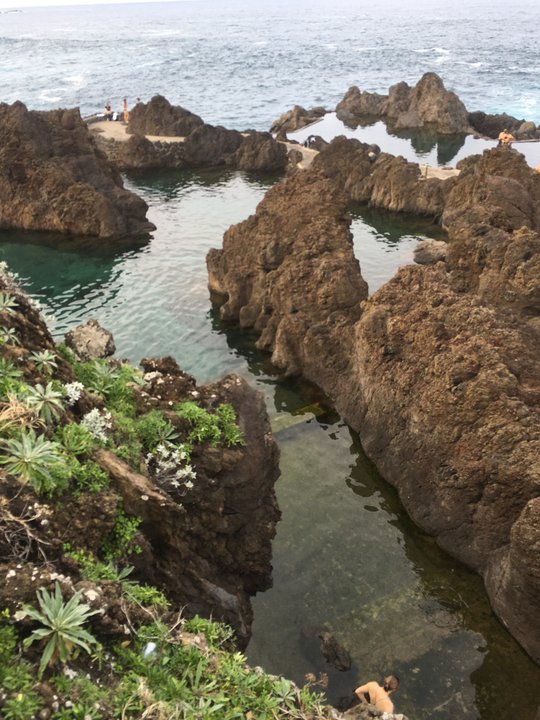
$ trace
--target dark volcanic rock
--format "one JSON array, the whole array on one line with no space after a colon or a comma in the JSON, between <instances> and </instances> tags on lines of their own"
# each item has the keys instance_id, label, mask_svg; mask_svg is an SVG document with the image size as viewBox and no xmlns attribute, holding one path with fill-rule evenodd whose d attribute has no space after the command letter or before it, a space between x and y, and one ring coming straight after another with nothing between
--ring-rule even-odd
<instances>
[{"instance_id":1,"label":"dark volcanic rock","mask_svg":"<svg viewBox=\"0 0 540 720\"><path fill-rule=\"evenodd\" d=\"M324 376L330 384L348 362L347 342L350 325L359 315L360 303L367 295L367 288L354 255L349 227L351 221L345 214L347 198L332 182L316 174L309 175L300 173L271 189L259 205L256 214L228 230L224 237L223 250L211 250L207 257L210 289L228 298L220 310L223 320L236 320L244 327L253 327L262 334L257 345L272 352L273 362L291 374L302 372L309 378ZM335 347L335 352L330 359L324 347Z\"/></svg>"},{"instance_id":2,"label":"dark volcanic rock","mask_svg":"<svg viewBox=\"0 0 540 720\"><path fill-rule=\"evenodd\" d=\"M316 107L308 110L296 104L292 109L281 115L271 126L270 132L278 135L289 132L293 132L314 122L324 116L327 111L321 107Z\"/></svg>"},{"instance_id":3,"label":"dark volcanic rock","mask_svg":"<svg viewBox=\"0 0 540 720\"><path fill-rule=\"evenodd\" d=\"M278 142L268 133L252 132L242 138L242 143L234 153L227 160L227 164L237 169L249 172L282 172L287 164L287 148L282 142Z\"/></svg>"},{"instance_id":4,"label":"dark volcanic rock","mask_svg":"<svg viewBox=\"0 0 540 720\"><path fill-rule=\"evenodd\" d=\"M212 411L222 403L232 404L246 445L194 443L190 461L196 474L192 484L178 488L142 466L137 473L110 450L98 449L93 457L110 476L111 485L99 491L64 492L61 496L37 496L30 483L23 483L0 468L0 576L5 577L11 568L10 581L0 585L0 605L15 610L20 602L33 602L37 588L50 582L52 572L62 573L61 586L72 594L79 572L76 563L64 555L64 542L101 558L103 541L115 525L120 504L128 514L143 518L135 539L143 552L131 558L137 580L163 588L176 610L184 609L188 615L198 612L230 623L244 646L249 638L252 614L248 597L271 586L271 543L280 514L273 488L278 475L279 450L272 437L263 395L233 374L211 384L197 387L193 378L180 370L172 358L144 359L145 384L136 390L138 413L154 408L162 410L179 432L188 432L171 408L177 403L189 399ZM12 361L28 383L74 380L72 366L57 354L57 367L51 376L38 370L30 352L46 350L53 353L56 347L42 319L25 294L0 272L0 291L10 293L18 306L0 312L0 324L14 330L21 344L5 343L0 346L0 358ZM100 632L125 635L126 614L118 606L116 615L103 600L105 614L99 621ZM83 401L65 410L68 419L77 422L93 407L102 408L102 400L86 393ZM138 617L129 610L130 622Z\"/></svg>"},{"instance_id":5,"label":"dark volcanic rock","mask_svg":"<svg viewBox=\"0 0 540 720\"><path fill-rule=\"evenodd\" d=\"M481 135L492 138L497 139L500 132L506 129L510 132L515 135L524 120L520 120L505 113L501 114L490 114L480 111L475 111L468 114L469 124L475 131Z\"/></svg>"},{"instance_id":6,"label":"dark volcanic rock","mask_svg":"<svg viewBox=\"0 0 540 720\"><path fill-rule=\"evenodd\" d=\"M0 132L2 139L0 150L0 228L50 231L103 238L144 234L155 228L146 218L147 205L143 200L125 189L118 171L97 148L77 110L59 110L48 112L29 111L21 102L10 105L0 104Z\"/></svg>"},{"instance_id":7,"label":"dark volcanic rock","mask_svg":"<svg viewBox=\"0 0 540 720\"><path fill-rule=\"evenodd\" d=\"M311 169L272 189L258 206L256 215L227 231L222 250L208 253L210 287L227 297L221 316L260 331L259 346L272 352L272 361L317 383L335 401L336 407L360 434L364 448L387 480L397 487L410 516L437 539L442 547L481 573L497 614L531 655L540 660L537 637L532 632L540 595L540 527L538 523L540 424L540 379L537 359L540 352L540 239L538 233L540 179L515 151L502 148L465 160L459 176L443 181L425 181L416 165L382 154L372 164L363 143L337 138L315 158ZM348 197L396 210L442 215L450 234L445 264L406 267L367 301L360 286L358 268L344 238L343 215ZM329 259L323 249L331 253L331 279L327 270Z\"/></svg>"},{"instance_id":8,"label":"dark volcanic rock","mask_svg":"<svg viewBox=\"0 0 540 720\"><path fill-rule=\"evenodd\" d=\"M458 164L460 176L448 186L442 218L443 227L455 229L476 224L485 224L510 231L524 226L535 229L540 229L540 175L530 168L521 154L504 147L487 150L480 156L470 156Z\"/></svg>"},{"instance_id":9,"label":"dark volcanic rock","mask_svg":"<svg viewBox=\"0 0 540 720\"><path fill-rule=\"evenodd\" d=\"M108 155L121 169L192 168L226 166L250 172L283 172L287 164L287 150L284 144L276 141L270 134L254 131L243 134L234 130L204 124L197 127L183 142L151 141L142 135L132 135L127 142L119 142L97 138L98 143Z\"/></svg>"},{"instance_id":10,"label":"dark volcanic rock","mask_svg":"<svg viewBox=\"0 0 540 720\"><path fill-rule=\"evenodd\" d=\"M373 159L374 152L372 147L357 140L338 136L313 159L312 169L322 173L333 180L346 192L350 199L390 210L429 216L438 219L443 212L445 192L449 189L451 180L443 181L436 178L425 179L422 175L418 163L410 163L403 158L381 153Z\"/></svg>"},{"instance_id":11,"label":"dark volcanic rock","mask_svg":"<svg viewBox=\"0 0 540 720\"><path fill-rule=\"evenodd\" d=\"M186 164L190 167L215 166L223 165L232 154L236 152L242 143L243 138L241 133L235 130L230 130L223 127L204 124L193 131L184 143L184 155Z\"/></svg>"},{"instance_id":12,"label":"dark volcanic rock","mask_svg":"<svg viewBox=\"0 0 540 720\"><path fill-rule=\"evenodd\" d=\"M152 142L142 135L133 135L125 142L103 141L105 145L105 150L121 170L143 170L163 168L181 168L185 165L183 143L175 142ZM98 135L98 144L102 143Z\"/></svg>"},{"instance_id":13,"label":"dark volcanic rock","mask_svg":"<svg viewBox=\"0 0 540 720\"><path fill-rule=\"evenodd\" d=\"M448 245L445 241L439 241L428 238L418 243L414 250L414 261L419 264L429 265L446 260Z\"/></svg>"},{"instance_id":14,"label":"dark volcanic rock","mask_svg":"<svg viewBox=\"0 0 540 720\"><path fill-rule=\"evenodd\" d=\"M362 92L355 86L351 87L336 108L336 115L348 125L356 125L363 121L372 121L376 119L384 119L396 129L428 127L441 134L450 134L467 133L470 129L467 110L455 93L446 90L441 79L437 74L430 72L424 74L415 87L411 89L404 81L391 87L387 97L376 93Z\"/></svg>"},{"instance_id":15,"label":"dark volcanic rock","mask_svg":"<svg viewBox=\"0 0 540 720\"><path fill-rule=\"evenodd\" d=\"M203 120L193 113L179 106L172 106L167 99L160 95L156 95L147 103L137 103L130 112L127 132L132 134L163 136L187 136L198 127L203 125Z\"/></svg>"},{"instance_id":16,"label":"dark volcanic rock","mask_svg":"<svg viewBox=\"0 0 540 720\"><path fill-rule=\"evenodd\" d=\"M186 606L189 613L199 613L228 623L234 628L243 646L249 640L252 614L248 597L271 586L271 544L279 514L273 488L278 475L278 449L271 435L262 394L250 387L244 379L231 375L211 385L198 388L195 392L196 399L207 398L216 405L225 402L233 404L247 445L241 448L206 448L191 459L198 477L193 487L177 496L161 488L146 476L135 472L108 450L100 450L95 458L110 475L128 513L142 518L141 534L144 539L143 553L133 561L138 571L149 584L167 588L167 593L177 606ZM182 384L185 376L180 370L169 367L170 372L163 375L155 387L174 386L174 373L180 374ZM168 408L169 402L162 398L162 409Z\"/></svg>"},{"instance_id":17,"label":"dark volcanic rock","mask_svg":"<svg viewBox=\"0 0 540 720\"><path fill-rule=\"evenodd\" d=\"M493 580L485 584L490 595L500 592L495 610L536 660L540 660L534 638L522 629L537 607L540 588L540 556L528 554L529 565L526 574L517 549L520 530L514 528L527 503L539 494L538 453L540 449L540 384L537 371L540 336L507 314L482 305L474 295L454 293L440 264L432 268L413 266L403 269L368 301L356 330L354 377L344 377L338 407L360 434L364 448L387 480L397 487L405 507L416 522L436 537L441 547ZM510 573L527 578L526 591L521 592L519 606L513 605L510 582L502 593L493 579ZM540 526L527 528L537 547L540 540Z\"/></svg>"},{"instance_id":18,"label":"dark volcanic rock","mask_svg":"<svg viewBox=\"0 0 540 720\"><path fill-rule=\"evenodd\" d=\"M387 96L360 90L357 86L351 86L343 98L336 106L336 116L347 125L352 126L358 125L361 120L367 118L377 118L384 115L387 101Z\"/></svg>"}]
</instances>

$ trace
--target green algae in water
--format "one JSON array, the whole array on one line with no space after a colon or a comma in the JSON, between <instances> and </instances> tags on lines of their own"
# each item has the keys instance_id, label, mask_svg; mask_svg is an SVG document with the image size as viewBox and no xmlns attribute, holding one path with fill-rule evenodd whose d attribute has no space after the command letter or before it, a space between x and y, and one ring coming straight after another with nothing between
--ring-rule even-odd
<instances>
[{"instance_id":1,"label":"green algae in water","mask_svg":"<svg viewBox=\"0 0 540 720\"><path fill-rule=\"evenodd\" d=\"M150 203L149 217L159 229L145 242L114 248L97 243L74 246L56 238L16 233L0 233L0 256L29 281L28 289L42 300L57 320L53 328L57 339L70 327L93 316L114 332L119 355L137 361L144 355L173 354L183 368L203 382L232 371L248 377L264 394L281 450L282 477L276 486L283 515L274 545L274 588L254 598L255 626L247 657L272 672L283 673L301 683L306 672L330 671L329 697L333 702L349 694L359 680L377 678L391 669L403 678L395 698L397 711L408 713L411 720L468 718L533 720L540 697L540 672L492 615L480 578L447 556L409 521L392 489L381 478L363 454L358 439L335 413L323 412L324 398L305 381L282 380L267 356L255 348L255 335L222 324L209 299L205 261L207 249L220 246L224 230L252 214L269 184L237 173L208 172L200 173L166 173L131 178L129 185ZM353 227L356 254L372 291L377 282L369 264L390 278L418 235L436 237L437 229L416 220L406 221L394 214L353 207ZM349 673L334 672L324 663L316 634L327 629L350 650L355 664ZM506 687L514 688L510 697L503 692Z\"/></svg>"}]
</instances>

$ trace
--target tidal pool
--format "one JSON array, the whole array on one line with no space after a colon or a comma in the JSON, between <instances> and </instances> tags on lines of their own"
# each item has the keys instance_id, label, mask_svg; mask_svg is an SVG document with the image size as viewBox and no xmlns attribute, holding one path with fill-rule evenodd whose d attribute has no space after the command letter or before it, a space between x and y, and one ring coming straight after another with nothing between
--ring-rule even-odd
<instances>
[{"instance_id":1,"label":"tidal pool","mask_svg":"<svg viewBox=\"0 0 540 720\"><path fill-rule=\"evenodd\" d=\"M318 121L295 132L287 133L290 139L303 143L309 135L319 135L329 142L338 135L354 138L369 144L376 143L386 152L402 156L409 161L441 167L452 166L466 157L475 154L481 154L487 149L496 147L497 140L477 138L471 135L440 135L424 130L415 130L389 131L386 125L380 120L353 128L349 127L337 118L336 113L329 113ZM531 168L540 165L540 141L515 141L512 148L523 154Z\"/></svg>"},{"instance_id":2,"label":"tidal pool","mask_svg":"<svg viewBox=\"0 0 540 720\"><path fill-rule=\"evenodd\" d=\"M94 316L115 335L118 356L138 362L142 356L170 354L201 383L232 371L249 378L264 394L281 454L281 476L276 488L283 515L274 544L274 588L254 598L254 634L247 651L249 661L302 682L305 672L329 672L328 698L334 702L349 694L359 679L369 680L392 670L403 678L395 706L414 720L468 718L533 720L540 697L540 672L492 615L479 578L443 553L409 521L393 491L365 457L357 437L335 413L324 409L324 399L316 389L299 381L283 380L266 355L255 349L253 335L222 325L210 304L205 263L207 249L220 246L224 230L252 213L272 181L223 172L188 173L172 172L130 178L128 185L146 199L150 206L149 216L158 229L147 242L116 246L73 244L50 236L0 232L0 258L27 280L27 289L44 304L54 318L52 328L57 339L72 325ZM388 279L399 265L409 262L417 236L433 236L436 230L423 223L354 206L352 227L357 255L371 292ZM319 651L317 634L327 629L350 650L355 665L349 673L332 672Z\"/></svg>"}]
</instances>

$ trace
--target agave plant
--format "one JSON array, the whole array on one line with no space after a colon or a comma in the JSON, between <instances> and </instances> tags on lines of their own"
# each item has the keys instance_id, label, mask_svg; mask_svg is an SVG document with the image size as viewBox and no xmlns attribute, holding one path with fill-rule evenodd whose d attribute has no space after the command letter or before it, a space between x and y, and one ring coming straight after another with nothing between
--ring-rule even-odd
<instances>
[{"instance_id":1,"label":"agave plant","mask_svg":"<svg viewBox=\"0 0 540 720\"><path fill-rule=\"evenodd\" d=\"M0 312L6 311L10 313L15 308L19 305L18 304L14 297L8 293L0 292Z\"/></svg>"},{"instance_id":2,"label":"agave plant","mask_svg":"<svg viewBox=\"0 0 540 720\"><path fill-rule=\"evenodd\" d=\"M28 647L35 641L48 641L44 648L39 667L40 678L47 666L59 660L64 663L68 660L75 648L81 648L90 654L92 645L97 645L97 639L82 627L91 616L99 612L99 610L92 611L88 605L80 602L82 591L77 592L65 603L59 583L56 581L54 595L43 588L36 592L41 612L33 607L28 605L23 606L22 612L16 614L15 618L19 620L29 616L44 626L34 630L30 636L24 640L24 646Z\"/></svg>"},{"instance_id":3,"label":"agave plant","mask_svg":"<svg viewBox=\"0 0 540 720\"><path fill-rule=\"evenodd\" d=\"M35 410L38 416L42 418L46 423L51 423L61 415L64 409L62 400L63 393L54 389L53 385L50 381L45 387L39 383L30 389L26 399L27 405Z\"/></svg>"},{"instance_id":4,"label":"agave plant","mask_svg":"<svg viewBox=\"0 0 540 720\"><path fill-rule=\"evenodd\" d=\"M92 376L88 386L91 391L96 392L106 396L113 386L114 382L118 377L118 369L97 360L92 363Z\"/></svg>"},{"instance_id":5,"label":"agave plant","mask_svg":"<svg viewBox=\"0 0 540 720\"><path fill-rule=\"evenodd\" d=\"M0 463L5 465L7 472L18 477L25 482L31 482L38 491L45 482L51 481L50 466L62 461L59 443L49 441L42 435L37 436L32 428L29 432L21 431L19 438L5 439L3 443L4 453L0 458Z\"/></svg>"},{"instance_id":6,"label":"agave plant","mask_svg":"<svg viewBox=\"0 0 540 720\"><path fill-rule=\"evenodd\" d=\"M12 362L5 358L0 358L0 386L5 389L8 389L10 385L19 380L23 374L21 370L15 367L15 366Z\"/></svg>"},{"instance_id":7,"label":"agave plant","mask_svg":"<svg viewBox=\"0 0 540 720\"><path fill-rule=\"evenodd\" d=\"M38 351L31 353L31 358L34 362L38 370L41 372L51 373L55 369L57 368L56 355L48 350Z\"/></svg>"},{"instance_id":8,"label":"agave plant","mask_svg":"<svg viewBox=\"0 0 540 720\"><path fill-rule=\"evenodd\" d=\"M18 337L14 328L9 328L4 326L0 326L0 343L5 344L14 344L19 345L20 341Z\"/></svg>"}]
</instances>

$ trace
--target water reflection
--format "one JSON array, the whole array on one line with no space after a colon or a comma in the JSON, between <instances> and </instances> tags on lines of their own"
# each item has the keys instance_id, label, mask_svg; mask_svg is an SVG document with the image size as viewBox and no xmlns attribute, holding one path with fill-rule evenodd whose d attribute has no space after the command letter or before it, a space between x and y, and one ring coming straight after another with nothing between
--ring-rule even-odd
<instances>
[{"instance_id":1,"label":"water reflection","mask_svg":"<svg viewBox=\"0 0 540 720\"><path fill-rule=\"evenodd\" d=\"M348 127L338 119L334 113L329 113L320 120L294 133L288 133L289 138L302 143L310 135L319 135L328 141L339 135L357 139L368 144L376 143L384 152L402 156L411 162L439 166L454 165L464 158L474 154L480 154L485 150L496 146L497 141L476 138L471 135L444 136L431 134L423 130L413 131L393 131L381 121L376 121L353 128ZM534 168L540 164L540 142L521 141L513 144L514 148L524 155L529 165Z\"/></svg>"},{"instance_id":2,"label":"water reflection","mask_svg":"<svg viewBox=\"0 0 540 720\"><path fill-rule=\"evenodd\" d=\"M413 262L414 250L419 241L428 238L447 240L447 234L429 219L389 212L355 203L349 207L352 218L351 230L353 234L355 255L360 264L362 276L367 282L371 294L391 278L399 267Z\"/></svg>"}]
</instances>

